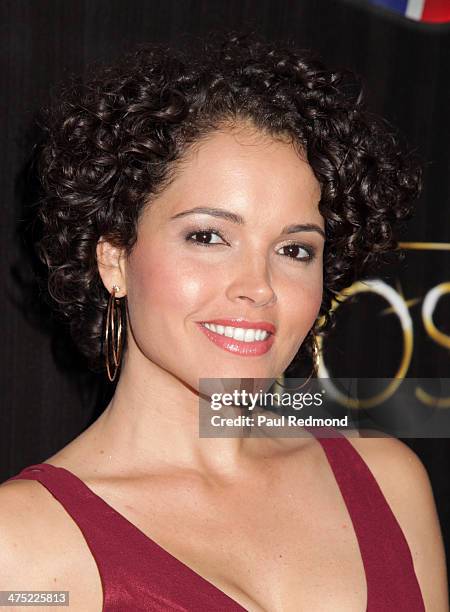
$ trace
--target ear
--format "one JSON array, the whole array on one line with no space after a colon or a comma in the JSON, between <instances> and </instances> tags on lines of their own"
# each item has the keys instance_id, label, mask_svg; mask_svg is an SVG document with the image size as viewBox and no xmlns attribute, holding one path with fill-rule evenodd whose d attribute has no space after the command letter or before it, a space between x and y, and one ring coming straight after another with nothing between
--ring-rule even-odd
<instances>
[{"instance_id":1,"label":"ear","mask_svg":"<svg viewBox=\"0 0 450 612\"><path fill-rule=\"evenodd\" d=\"M106 288L110 294L114 285L118 286L120 290L116 292L116 297L122 297L127 294L126 285L125 262L125 249L114 246L101 236L97 243L96 251L97 261L99 273Z\"/></svg>"}]
</instances>

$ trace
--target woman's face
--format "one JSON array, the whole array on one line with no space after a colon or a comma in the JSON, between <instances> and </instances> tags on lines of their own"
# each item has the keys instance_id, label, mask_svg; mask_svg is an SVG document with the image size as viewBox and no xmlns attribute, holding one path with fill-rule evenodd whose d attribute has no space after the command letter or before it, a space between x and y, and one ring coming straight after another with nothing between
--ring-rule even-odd
<instances>
[{"instance_id":1,"label":"woman's face","mask_svg":"<svg viewBox=\"0 0 450 612\"><path fill-rule=\"evenodd\" d=\"M322 297L324 221L318 209L320 187L308 163L299 158L292 145L274 140L255 129L245 127L238 131L216 131L195 148L184 161L175 180L143 213L138 228L138 238L133 251L125 263L125 280L132 337L129 341L129 351L139 351L150 361L197 389L199 378L272 378L282 373L292 360L318 315ZM269 329L273 332L263 339Z\"/></svg>"}]
</instances>

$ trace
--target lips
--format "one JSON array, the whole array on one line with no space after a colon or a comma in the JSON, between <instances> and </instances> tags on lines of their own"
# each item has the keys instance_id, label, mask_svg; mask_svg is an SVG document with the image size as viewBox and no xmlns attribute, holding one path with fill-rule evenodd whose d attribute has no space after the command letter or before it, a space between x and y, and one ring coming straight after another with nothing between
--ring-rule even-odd
<instances>
[{"instance_id":1,"label":"lips","mask_svg":"<svg viewBox=\"0 0 450 612\"><path fill-rule=\"evenodd\" d=\"M197 324L206 337L216 345L229 352L243 356L259 356L269 351L274 341L275 326L267 322L255 322L245 321L241 319L216 319L203 322L206 323L216 325L236 327L247 329L261 329L267 331L269 334L265 340L257 340L253 342L246 342L225 336L205 327L202 323L198 322Z\"/></svg>"}]
</instances>

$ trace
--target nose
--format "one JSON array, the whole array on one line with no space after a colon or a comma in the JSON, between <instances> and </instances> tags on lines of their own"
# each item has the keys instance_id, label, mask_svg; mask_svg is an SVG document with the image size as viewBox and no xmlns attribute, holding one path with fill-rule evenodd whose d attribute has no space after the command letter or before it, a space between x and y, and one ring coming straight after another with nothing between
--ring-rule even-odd
<instances>
[{"instance_id":1,"label":"nose","mask_svg":"<svg viewBox=\"0 0 450 612\"><path fill-rule=\"evenodd\" d=\"M269 272L267 268L267 264L264 258L258 259L254 256L248 256L245 261L241 261L234 269L232 279L227 289L226 293L228 298L233 301L244 301L255 307L260 307L272 305L276 303L277 297L271 283Z\"/></svg>"}]
</instances>

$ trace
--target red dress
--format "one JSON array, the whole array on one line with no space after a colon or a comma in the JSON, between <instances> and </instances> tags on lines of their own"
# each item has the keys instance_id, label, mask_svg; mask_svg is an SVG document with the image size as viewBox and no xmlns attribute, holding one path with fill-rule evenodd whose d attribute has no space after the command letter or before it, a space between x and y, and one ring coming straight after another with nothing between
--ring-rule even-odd
<instances>
[{"instance_id":1,"label":"red dress","mask_svg":"<svg viewBox=\"0 0 450 612\"><path fill-rule=\"evenodd\" d=\"M161 547L93 492L76 476L64 468L42 463L29 466L8 480L31 479L40 481L62 505L80 528L97 563L103 588L103 612L173 611L206 612L244 612L244 608L211 583ZM349 512L360 547L367 583L367 612L425 612L425 607L414 569L410 550L401 528L368 467L349 441L342 435L333 438L317 437L325 452Z\"/></svg>"}]
</instances>

